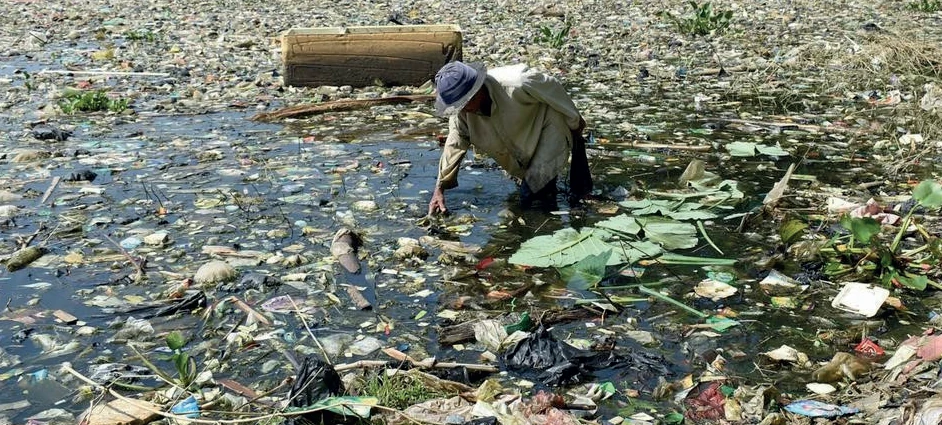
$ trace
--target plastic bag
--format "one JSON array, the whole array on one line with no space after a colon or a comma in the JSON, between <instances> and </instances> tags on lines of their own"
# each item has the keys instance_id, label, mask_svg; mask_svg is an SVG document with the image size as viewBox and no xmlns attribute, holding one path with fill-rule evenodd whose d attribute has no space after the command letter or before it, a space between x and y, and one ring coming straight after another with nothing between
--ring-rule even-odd
<instances>
[{"instance_id":1,"label":"plastic bag","mask_svg":"<svg viewBox=\"0 0 942 425\"><path fill-rule=\"evenodd\" d=\"M644 353L630 353L630 357L621 356L609 351L600 352L581 350L554 338L542 325L533 333L510 348L501 358L508 369L519 372L539 372L536 378L548 386L555 386L577 383L593 379L596 371L615 367L620 368L631 367L646 372L651 372L663 375L670 373L664 365L664 360L655 355Z\"/></svg>"}]
</instances>

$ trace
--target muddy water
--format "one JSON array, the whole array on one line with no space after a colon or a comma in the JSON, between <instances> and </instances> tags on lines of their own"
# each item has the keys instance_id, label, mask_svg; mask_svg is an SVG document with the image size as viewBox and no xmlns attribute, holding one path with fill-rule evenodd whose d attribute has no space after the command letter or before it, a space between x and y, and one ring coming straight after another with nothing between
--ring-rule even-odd
<instances>
[{"instance_id":1,"label":"muddy water","mask_svg":"<svg viewBox=\"0 0 942 425\"><path fill-rule=\"evenodd\" d=\"M64 360L85 372L90 364L113 362L139 363L120 341L111 341L116 328L136 313L121 311L142 300L162 300L174 281L160 271L189 275L210 257L200 252L204 245L237 246L242 249L276 252L301 243L303 252L325 257L332 232L344 225L356 227L368 235L366 246L375 286L367 291L377 308L373 313L342 310L316 302L324 293L286 285L268 292L217 293L214 302L236 294L254 304L287 293L320 309L311 317L316 335L356 334L361 330L411 354L478 363L478 351L438 346L435 326L443 322L434 315L460 294L482 297L488 286L541 280L544 284L522 303L539 309L571 305L580 292L560 300L565 284L551 271L519 271L500 263L486 275L451 281L435 263L411 266L394 263L389 254L399 237L419 238L430 231L415 224L423 216L437 170L438 150L434 127L413 137L397 135L393 124L365 123L366 132L322 121L307 126L259 124L248 120L249 113L237 112L185 116L139 116L116 121L104 128L91 118L72 118L76 133L68 142L32 145L58 153L37 167L0 163L5 182L29 181L20 190L34 195L16 203L31 211L4 230L7 247L13 244L8 235L33 233L42 222L47 228L66 225L64 216L81 224L76 232L49 238L47 246L55 256L81 251L87 259L114 249L105 236L121 241L139 230L167 230L175 242L167 248L136 247L131 253L149 257L150 280L139 285L124 280L133 270L120 259L69 266L61 262L0 275L0 293L6 306L0 331L0 344L9 356L18 356L23 363L0 368L0 404L28 400L30 405L10 415L16 422L53 406L78 413L86 404L74 401L69 387L42 379L44 370L54 373ZM661 354L672 373L666 379L676 379L718 352L728 358L730 371L748 384L776 380L785 389L799 388L807 377L787 372L770 379L769 370L757 368L757 353L788 344L822 361L830 357L835 344L819 331L847 328L898 339L910 330L895 317L863 325L828 307L832 286L814 282L801 310L774 310L755 289L764 272L751 260L776 254L771 223L755 223L747 234L734 233L740 220L708 222L707 230L726 257L750 259L730 269L749 290L717 303L683 298L706 273L702 269L681 266L651 267L639 282L662 282L667 293L703 310L730 307L740 312L743 325L718 337L692 336L683 325L697 322L666 304L636 303L602 322L560 324L553 332L560 337L592 339L594 329L638 320L640 329L652 331L660 343L646 348L615 332L618 347ZM475 217L474 225L437 236L484 246L485 255L504 260L525 239L567 226L590 224L605 217L593 211L523 212L516 207L515 185L486 160L461 171L461 187L446 194L452 214L443 225L460 223L459 217ZM196 316L150 319L157 335L173 329L192 329L194 352L203 362L213 358L232 363L214 376L270 387L291 373L286 365L259 372L258 364L284 361L276 351L255 346L223 347L220 340L242 315L235 310L214 306L205 321ZM619 187L634 191L670 187L692 155L674 152L654 152L661 158L653 165L600 156L592 160L602 198L610 197ZM738 180L747 200L732 213L752 209L780 176L789 162L749 158L727 162L710 161L721 177ZM104 189L102 195L79 195L80 183L61 183L47 203L36 207L52 176L66 177L85 168L98 174L91 183ZM599 376L649 394L660 376L614 369ZM304 325L291 315L281 315L276 339L289 347L305 336ZM76 339L82 346L75 352L50 358L29 334L52 335L61 345ZM47 312L64 309L99 331L90 336L74 336L74 328L55 324ZM795 173L814 175L828 184L844 181L826 158L800 167ZM143 347L164 367L161 338L142 336ZM716 142L753 136L733 130L694 136ZM116 295L119 304L104 308L86 305L89 298ZM675 131L703 129L703 122L679 120ZM354 204L367 199L377 202L377 211L356 211ZM811 137L782 136L783 146L794 147ZM243 270L282 273L282 268L263 264ZM712 248L702 246L685 254L719 256ZM619 277L606 283L613 286L639 283L638 279ZM519 219L505 220L497 214L506 208L519 213ZM396 326L376 334L370 326L382 321ZM906 300L919 316L926 312L915 300ZM428 298L411 295L425 288L433 292ZM797 271L797 265L785 261L779 269ZM160 218L153 213L161 205L170 212ZM414 319L422 309L429 313L423 321ZM834 162L850 160L834 153Z\"/></svg>"}]
</instances>

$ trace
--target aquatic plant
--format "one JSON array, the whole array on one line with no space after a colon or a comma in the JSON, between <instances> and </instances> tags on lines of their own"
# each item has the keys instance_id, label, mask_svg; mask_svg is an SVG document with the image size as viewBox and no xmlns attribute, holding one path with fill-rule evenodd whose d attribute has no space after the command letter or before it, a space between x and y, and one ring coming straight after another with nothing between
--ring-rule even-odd
<instances>
[{"instance_id":1,"label":"aquatic plant","mask_svg":"<svg viewBox=\"0 0 942 425\"><path fill-rule=\"evenodd\" d=\"M182 387L187 388L195 381L198 372L195 360L182 350L186 343L186 341L182 334L175 330L166 336L166 346L173 351L171 358L177 373L176 383Z\"/></svg>"},{"instance_id":2,"label":"aquatic plant","mask_svg":"<svg viewBox=\"0 0 942 425\"><path fill-rule=\"evenodd\" d=\"M449 396L438 390L427 386L418 380L400 373L389 375L384 372L379 372L370 375L364 384L362 390L362 395L376 397L380 405L397 409L404 409L410 406L432 399Z\"/></svg>"},{"instance_id":3,"label":"aquatic plant","mask_svg":"<svg viewBox=\"0 0 942 425\"><path fill-rule=\"evenodd\" d=\"M131 29L124 33L125 38L130 41L139 41L154 42L159 39L158 35L154 32L146 29L141 29L135 30Z\"/></svg>"},{"instance_id":4,"label":"aquatic plant","mask_svg":"<svg viewBox=\"0 0 942 425\"><path fill-rule=\"evenodd\" d=\"M556 30L545 25L541 25L539 28L539 32L536 38L537 42L548 45L548 46L556 49L560 49L566 44L572 25L570 22L565 22L562 28Z\"/></svg>"},{"instance_id":5,"label":"aquatic plant","mask_svg":"<svg viewBox=\"0 0 942 425\"><path fill-rule=\"evenodd\" d=\"M666 11L661 12L659 15L669 20L679 32L692 35L704 36L724 31L728 28L732 20L733 12L729 10L721 11L715 11L710 2L706 2L700 5L693 1L688 3L692 9L692 14L686 15L681 17L677 17Z\"/></svg>"},{"instance_id":6,"label":"aquatic plant","mask_svg":"<svg viewBox=\"0 0 942 425\"><path fill-rule=\"evenodd\" d=\"M942 0L917 0L908 4L908 7L912 10L927 13L934 13L942 10Z\"/></svg>"},{"instance_id":7,"label":"aquatic plant","mask_svg":"<svg viewBox=\"0 0 942 425\"><path fill-rule=\"evenodd\" d=\"M942 288L940 284L930 280L925 274L929 269L923 267L938 263L942 257L942 248L938 239L928 237L925 245L906 251L900 251L902 239L912 225L920 234L927 235L926 231L913 220L913 214L918 207L928 210L938 209L942 204L942 185L932 180L927 180L920 183L913 191L912 199L914 204L898 224L898 230L893 239L880 238L882 227L880 222L870 217L851 217L846 215L841 218L840 224L850 233L846 236L832 238L829 248L821 249L822 253L833 258L825 268L825 273L833 277L854 273L872 273L888 286L895 284L917 290L924 290L927 285ZM918 259L917 255L928 251L928 255Z\"/></svg>"},{"instance_id":8,"label":"aquatic plant","mask_svg":"<svg viewBox=\"0 0 942 425\"><path fill-rule=\"evenodd\" d=\"M115 99L108 96L106 90L93 90L89 91L71 90L67 90L59 101L59 105L64 114L72 115L77 112L87 112L108 111L117 113L122 112L128 108L130 100L121 98Z\"/></svg>"}]
</instances>

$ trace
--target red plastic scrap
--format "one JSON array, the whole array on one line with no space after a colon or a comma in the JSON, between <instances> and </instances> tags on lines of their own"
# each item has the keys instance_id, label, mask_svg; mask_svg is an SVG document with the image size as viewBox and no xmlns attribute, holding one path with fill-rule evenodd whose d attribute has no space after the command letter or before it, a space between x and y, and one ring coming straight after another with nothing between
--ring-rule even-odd
<instances>
[{"instance_id":1,"label":"red plastic scrap","mask_svg":"<svg viewBox=\"0 0 942 425\"><path fill-rule=\"evenodd\" d=\"M479 261L479 263L474 267L478 270L483 270L487 268L492 265L495 261L493 257L488 257Z\"/></svg>"},{"instance_id":2,"label":"red plastic scrap","mask_svg":"<svg viewBox=\"0 0 942 425\"><path fill-rule=\"evenodd\" d=\"M885 355L885 352L880 346L869 339L864 339L853 349L857 352L867 357L879 357Z\"/></svg>"},{"instance_id":3,"label":"red plastic scrap","mask_svg":"<svg viewBox=\"0 0 942 425\"><path fill-rule=\"evenodd\" d=\"M718 380L710 383L702 383L688 395L684 402L687 407L685 414L686 418L695 422L705 420L720 420L725 419L725 397L720 390L721 384Z\"/></svg>"}]
</instances>

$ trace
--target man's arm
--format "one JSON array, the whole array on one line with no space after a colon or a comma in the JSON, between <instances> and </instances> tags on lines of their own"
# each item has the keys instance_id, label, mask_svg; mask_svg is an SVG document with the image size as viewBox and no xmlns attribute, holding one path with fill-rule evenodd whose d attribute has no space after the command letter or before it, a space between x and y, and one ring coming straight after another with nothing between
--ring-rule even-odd
<instances>
[{"instance_id":1,"label":"man's arm","mask_svg":"<svg viewBox=\"0 0 942 425\"><path fill-rule=\"evenodd\" d=\"M457 116L452 116L449 121L449 133L444 145L440 159L437 181L429 205L429 214L446 211L444 191L457 186L457 176L460 165L470 146L466 123Z\"/></svg>"},{"instance_id":2,"label":"man's arm","mask_svg":"<svg viewBox=\"0 0 942 425\"><path fill-rule=\"evenodd\" d=\"M449 121L449 132L443 148L442 154L440 158L437 185L443 189L449 189L457 186L457 176L460 165L470 146L470 140L467 134L467 125L457 116L452 116Z\"/></svg>"}]
</instances>

